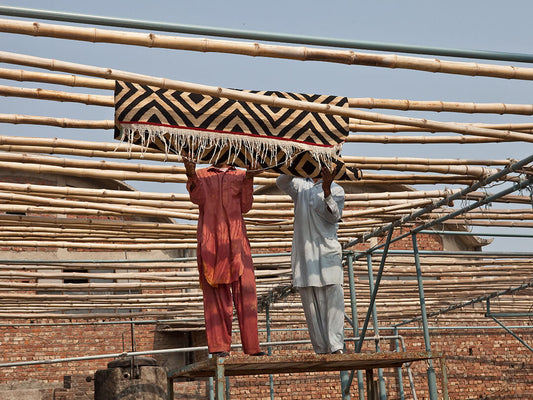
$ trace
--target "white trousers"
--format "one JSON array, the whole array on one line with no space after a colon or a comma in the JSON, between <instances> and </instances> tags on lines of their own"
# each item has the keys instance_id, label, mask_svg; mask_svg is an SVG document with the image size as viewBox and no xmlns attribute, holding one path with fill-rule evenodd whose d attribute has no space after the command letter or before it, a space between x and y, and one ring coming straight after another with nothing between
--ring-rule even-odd
<instances>
[{"instance_id":1,"label":"white trousers","mask_svg":"<svg viewBox=\"0 0 533 400\"><path fill-rule=\"evenodd\" d=\"M344 294L341 284L329 285L322 287L298 287L306 319L310 337L315 353L320 354L331 353L344 348Z\"/></svg>"}]
</instances>

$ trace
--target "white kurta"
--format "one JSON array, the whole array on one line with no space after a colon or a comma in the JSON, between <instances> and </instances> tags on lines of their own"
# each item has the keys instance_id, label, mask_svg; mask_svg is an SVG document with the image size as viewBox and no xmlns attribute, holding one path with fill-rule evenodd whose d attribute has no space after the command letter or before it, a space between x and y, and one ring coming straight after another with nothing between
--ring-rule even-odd
<instances>
[{"instance_id":1,"label":"white kurta","mask_svg":"<svg viewBox=\"0 0 533 400\"><path fill-rule=\"evenodd\" d=\"M337 239L338 222L341 217L344 204L344 189L334 182L331 186L331 195L325 199L321 180L315 183L311 179L295 178L289 176L281 175L277 179L277 185L281 190L290 195L294 203L294 232L292 244L291 260L293 276L293 287L322 287L328 285L343 283L342 259L342 248Z\"/></svg>"}]
</instances>

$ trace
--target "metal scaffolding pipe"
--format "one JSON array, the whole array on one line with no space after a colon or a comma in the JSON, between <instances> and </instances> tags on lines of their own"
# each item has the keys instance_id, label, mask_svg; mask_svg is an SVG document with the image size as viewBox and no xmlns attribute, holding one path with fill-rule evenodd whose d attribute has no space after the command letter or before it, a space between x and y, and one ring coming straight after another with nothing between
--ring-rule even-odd
<instances>
[{"instance_id":1,"label":"metal scaffolding pipe","mask_svg":"<svg viewBox=\"0 0 533 400\"><path fill-rule=\"evenodd\" d=\"M372 258L371 254L367 254L367 266L369 282L369 286L370 296L374 292L373 271L372 262ZM386 387L383 374L383 369L378 367L378 381L380 390L379 391L380 400L386 400ZM374 302L371 309L372 315L372 323L375 334L379 336L378 318L377 313L377 308L375 302ZM376 352L381 352L380 341L376 339L375 344Z\"/></svg>"},{"instance_id":2,"label":"metal scaffolding pipe","mask_svg":"<svg viewBox=\"0 0 533 400\"><path fill-rule=\"evenodd\" d=\"M417 233L428 234L432 234L456 236L485 236L504 237L527 238L533 238L533 234L523 234L501 233L478 232L450 231L440 231L426 230L422 230Z\"/></svg>"},{"instance_id":3,"label":"metal scaffolding pipe","mask_svg":"<svg viewBox=\"0 0 533 400\"><path fill-rule=\"evenodd\" d=\"M509 294L532 287L533 287L533 279L529 281L529 282L514 288L508 289L501 291L495 292L488 295L480 296L474 299L468 301L453 305L435 312L428 314L428 317L431 317L443 314L461 308L497 297L504 295ZM394 325L394 327L397 327L411 323L421 321L421 317L416 317L409 320L406 320Z\"/></svg>"},{"instance_id":4,"label":"metal scaffolding pipe","mask_svg":"<svg viewBox=\"0 0 533 400\"><path fill-rule=\"evenodd\" d=\"M466 256L473 257L471 256L494 257L516 257L533 258L533 252L492 252L470 251L446 251L424 250L419 250L419 254L423 255L432 256L451 256L455 255ZM394 255L409 255L413 254L413 250L389 250L387 254ZM368 251L363 252L355 253L355 258L360 258L365 255ZM382 254L384 251L376 250L371 252L374 254Z\"/></svg>"},{"instance_id":5,"label":"metal scaffolding pipe","mask_svg":"<svg viewBox=\"0 0 533 400\"><path fill-rule=\"evenodd\" d=\"M533 154L505 168L483 180L477 182L471 186L453 194L430 205L414 213L393 222L370 233L345 244L343 248L349 248L359 243L363 243L371 237L380 236L389 230L402 225L409 221L414 221L419 217L435 209L462 198L468 194L502 178L510 173L515 172L533 161ZM515 185L492 196L482 199L440 218L431 221L413 229L412 231L394 238L393 242L403 239L411 234L428 228L438 223L454 217L475 208L479 207L505 195L521 189L532 184L533 177L529 177ZM383 247L383 245L379 245L367 251L372 252L376 249Z\"/></svg>"},{"instance_id":6,"label":"metal scaffolding pipe","mask_svg":"<svg viewBox=\"0 0 533 400\"><path fill-rule=\"evenodd\" d=\"M359 329L357 307L355 285L354 277L353 260L353 252L348 252L346 255L346 259L348 270L348 274L350 294L351 315L352 321L352 329L354 337L359 337ZM357 383L359 400L365 400L363 373L360 369L357 372ZM351 378L347 385L347 390L349 390L351 383ZM353 375L350 375L352 378L353 380ZM379 332L378 330L373 333Z\"/></svg>"},{"instance_id":7,"label":"metal scaffolding pipe","mask_svg":"<svg viewBox=\"0 0 533 400\"><path fill-rule=\"evenodd\" d=\"M104 354L89 356L85 356L65 358L27 361L7 363L0 363L0 368L4 368L21 366L50 364L66 362L81 361L101 359L123 357L130 357L147 355L176 353L182 353L208 350L208 346L199 346L195 347L154 350ZM291 341L284 341L260 343L261 346L279 346L288 345L311 344L310 340L295 340ZM383 336L379 339L396 339L396 336ZM243 346L240 344L232 344L230 348L239 348ZM355 341L360 340L357 338L349 338L345 341ZM375 337L369 337L364 340L375 340Z\"/></svg>"},{"instance_id":8,"label":"metal scaffolding pipe","mask_svg":"<svg viewBox=\"0 0 533 400\"><path fill-rule=\"evenodd\" d=\"M418 246L416 233L412 235L412 240L417 279L422 323L425 348L426 352L431 352L431 345L429 333L424 291L422 273L418 251ZM433 361L429 358L427 372L430 400L438 400L436 380L435 371L433 365Z\"/></svg>"}]
</instances>

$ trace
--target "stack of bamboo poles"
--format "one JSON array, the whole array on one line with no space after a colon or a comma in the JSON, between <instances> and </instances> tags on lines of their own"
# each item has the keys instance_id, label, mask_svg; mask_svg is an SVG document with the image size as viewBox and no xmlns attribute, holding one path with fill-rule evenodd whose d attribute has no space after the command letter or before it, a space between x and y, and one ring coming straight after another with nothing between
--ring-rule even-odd
<instances>
[{"instance_id":1,"label":"stack of bamboo poles","mask_svg":"<svg viewBox=\"0 0 533 400\"><path fill-rule=\"evenodd\" d=\"M346 143L423 144L427 143L464 144L507 142L533 142L533 124L457 123L370 112L361 109L389 109L405 113L413 111L532 116L533 104L477 103L358 98L349 98L349 108L330 107L305 102L282 100L245 92L166 79L105 68L0 51L0 62L56 72L38 72L25 69L0 68L0 79L22 82L36 82L80 88L81 93L0 85L0 96L113 108L114 80L121 80L272 105L340 115L350 119L350 133ZM142 252L195 249L198 211L186 194L80 188L35 184L0 182L0 247L4 249L38 249L40 254L51 249L88 250L101 253L123 251ZM28 319L177 318L190 330L202 326L202 298L194 261L153 261L142 264L74 263L46 263L20 264L0 260L0 319ZM406 157L367 157L343 156L346 165L364 170L363 181L346 184L345 209L338 233L342 244L424 209L511 164L510 159L433 159ZM377 55L345 51L144 34L0 19L0 32L83 41L326 62L510 79L533 80L533 68L443 61L411 57ZM0 171L34 174L128 181L163 182L178 187L187 181L180 157L121 143L0 135ZM456 258L451 257L423 258L427 309L430 313L524 284L533 273L533 264L527 259ZM252 211L246 215L249 238L255 254L290 251L293 218L292 201L288 196L272 193L276 175L265 171L254 180L258 187ZM376 302L380 321L393 324L420 315L413 260L405 257L390 257L385 266L385 279ZM478 209L446 221L453 225L533 228L530 196L509 195L492 204L508 204L507 208ZM255 260L258 296L267 299L275 290L291 285L290 258L285 254ZM83 120L19 114L0 114L1 124L52 126L70 130L81 129L112 130L113 120ZM271 307L272 320L277 324L303 323L304 319L298 297L291 293ZM366 264L358 260L354 265L359 308L363 310L370 304ZM500 310L527 310L530 288L499 299ZM429 211L400 229L408 229L415 224L450 214L453 204ZM461 309L482 322L483 309ZM478 190L460 201L482 199L486 194ZM515 173L504 177L497 183L516 182L520 177ZM105 94L83 94L83 89L103 90ZM434 185L434 190L416 189L418 185ZM530 166L519 173L531 174ZM345 303L349 304L348 284Z\"/></svg>"}]
</instances>

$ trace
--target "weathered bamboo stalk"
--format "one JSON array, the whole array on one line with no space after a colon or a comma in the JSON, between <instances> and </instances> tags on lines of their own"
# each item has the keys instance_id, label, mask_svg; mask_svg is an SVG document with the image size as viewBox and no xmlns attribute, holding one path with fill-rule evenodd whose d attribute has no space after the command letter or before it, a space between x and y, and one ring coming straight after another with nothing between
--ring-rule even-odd
<instances>
[{"instance_id":1,"label":"weathered bamboo stalk","mask_svg":"<svg viewBox=\"0 0 533 400\"><path fill-rule=\"evenodd\" d=\"M80 120L65 118L57 118L40 116L36 116L12 114L0 114L0 123L24 124L37 125L54 126L64 128L102 129L114 129L114 122L110 120L91 121L85 120Z\"/></svg>"},{"instance_id":2,"label":"weathered bamboo stalk","mask_svg":"<svg viewBox=\"0 0 533 400\"><path fill-rule=\"evenodd\" d=\"M40 155L25 154L19 153L0 153L0 161L27 163L50 165L54 165L63 167L84 168L91 168L105 170L130 171L145 173L156 173L179 174L185 174L185 167L166 164L140 164L113 162L103 160L99 161L83 160L71 159Z\"/></svg>"},{"instance_id":3,"label":"weathered bamboo stalk","mask_svg":"<svg viewBox=\"0 0 533 400\"><path fill-rule=\"evenodd\" d=\"M174 232L183 229L183 224L153 222L149 222L114 220L109 220L85 218L71 218L43 216L11 215L0 214L0 221L3 223L11 222L16 225L23 224L28 224L32 226L74 226L89 227L96 230L99 226L107 229L112 226L116 229L141 229L164 230Z\"/></svg>"},{"instance_id":4,"label":"weathered bamboo stalk","mask_svg":"<svg viewBox=\"0 0 533 400\"><path fill-rule=\"evenodd\" d=\"M453 136L405 136L373 135L351 134L346 138L346 143L372 143L399 144L397 143L406 144L427 144L450 143L466 144L487 143L498 143L500 142L515 141L510 139L482 137L474 137L461 135Z\"/></svg>"},{"instance_id":5,"label":"weathered bamboo stalk","mask_svg":"<svg viewBox=\"0 0 533 400\"><path fill-rule=\"evenodd\" d=\"M160 154L160 151L154 149L142 147L134 144L130 145L125 143L119 142L107 143L103 142L85 141L51 138L29 137L21 137L0 135L0 145L15 145L38 146L61 147L90 150L99 150L107 152L113 152L117 151L122 152L143 153L147 154L148 153ZM181 161L181 157L176 155L168 154L168 161Z\"/></svg>"},{"instance_id":6,"label":"weathered bamboo stalk","mask_svg":"<svg viewBox=\"0 0 533 400\"><path fill-rule=\"evenodd\" d=\"M46 173L53 174L65 175L92 178L100 178L115 179L123 181L135 180L142 181L166 182L177 183L186 183L186 175L176 174L139 173L135 172L99 170L95 169L71 168L64 167L52 166L39 164L2 162L2 168L7 169L42 174Z\"/></svg>"},{"instance_id":7,"label":"weathered bamboo stalk","mask_svg":"<svg viewBox=\"0 0 533 400\"><path fill-rule=\"evenodd\" d=\"M0 85L0 96L17 97L66 102L71 102L82 103L88 105L102 106L109 107L114 107L114 98L111 96L95 95L89 94L69 93L52 90L47 90L39 88L35 89L12 87Z\"/></svg>"},{"instance_id":8,"label":"weathered bamboo stalk","mask_svg":"<svg viewBox=\"0 0 533 400\"><path fill-rule=\"evenodd\" d=\"M430 132L434 133L441 132L450 132L445 129L430 129L406 125L390 124L376 123L372 124L364 123L366 124L349 123L349 130L352 132ZM489 124L483 123L471 123L470 125L474 127L487 128L499 130L511 130L513 131L531 134L533 132L533 128L532 124L526 123Z\"/></svg>"},{"instance_id":9,"label":"weathered bamboo stalk","mask_svg":"<svg viewBox=\"0 0 533 400\"><path fill-rule=\"evenodd\" d=\"M30 240L26 241L16 240L0 240L0 246L7 247L11 247L62 248L100 249L105 250L158 250L181 249L196 249L196 243L167 243L163 244L157 243L132 244L126 243L86 243L63 241L34 241ZM293 243L290 240L267 243L251 243L251 248L266 248L289 247Z\"/></svg>"},{"instance_id":10,"label":"weathered bamboo stalk","mask_svg":"<svg viewBox=\"0 0 533 400\"><path fill-rule=\"evenodd\" d=\"M13 204L0 204L0 211L13 213L26 214L57 214L80 215L116 217L122 215L138 215L163 217L172 218L170 217L188 220L197 220L199 214L193 211L185 213L173 211L166 211L154 209L135 207L122 208L111 205L106 205L88 204L76 206L75 202L63 203L67 206L32 206ZM94 208L89 208L90 205ZM60 204L58 202L53 204Z\"/></svg>"},{"instance_id":11,"label":"weathered bamboo stalk","mask_svg":"<svg viewBox=\"0 0 533 400\"><path fill-rule=\"evenodd\" d=\"M88 78L83 76L59 74L30 71L19 69L14 69L0 68L0 78L14 80L24 82L24 81L41 82L53 84L57 84L74 87L81 87L110 90L114 90L115 86L115 82L98 78Z\"/></svg>"},{"instance_id":12,"label":"weathered bamboo stalk","mask_svg":"<svg viewBox=\"0 0 533 400\"><path fill-rule=\"evenodd\" d=\"M157 153L134 151L112 151L92 150L68 148L63 147L16 145L0 145L0 151L9 152L25 153L56 154L74 156L79 156L93 158L103 158L126 159L130 160L133 159L150 161L173 162L181 162L182 160L180 156L174 155L167 155L163 153Z\"/></svg>"},{"instance_id":13,"label":"weathered bamboo stalk","mask_svg":"<svg viewBox=\"0 0 533 400\"><path fill-rule=\"evenodd\" d=\"M279 98L231 89L189 83L127 72L60 61L16 54L7 52L0 52L0 62L14 63L52 70L126 81L150 85L163 88L180 90L208 95L269 105L275 107L282 107L333 114L348 117L364 119L379 122L406 124L420 127L449 129L454 132L477 136L484 136L507 139L515 139L533 143L533 135L506 131L498 131L493 129L473 127L467 124L438 122L430 120L394 116L365 112L347 108ZM522 74L515 68L511 68L511 77L516 77ZM442 72L442 64L436 70ZM533 69L531 69L531 79L533 79Z\"/></svg>"},{"instance_id":14,"label":"weathered bamboo stalk","mask_svg":"<svg viewBox=\"0 0 533 400\"><path fill-rule=\"evenodd\" d=\"M44 195L46 194L71 197L92 196L100 198L117 198L143 200L158 200L171 202L176 201L189 201L189 194L171 193L145 192L137 191L84 188L70 187L52 186L33 184L22 184L16 183L0 182L0 190L15 192L24 192Z\"/></svg>"},{"instance_id":15,"label":"weathered bamboo stalk","mask_svg":"<svg viewBox=\"0 0 533 400\"><path fill-rule=\"evenodd\" d=\"M123 44L149 47L185 50L204 52L215 52L246 55L256 57L266 57L298 60L303 61L317 61L391 68L396 68L420 70L431 72L448 73L475 76L487 76L510 79L533 79L533 70L528 68L474 63L455 62L424 58L390 55L369 54L342 50L334 50L297 46L269 45L258 43L198 38L181 37L162 35L151 33L147 34L130 32L47 24L36 22L0 19L0 31L19 34L50 37L81 41Z\"/></svg>"},{"instance_id":16,"label":"weathered bamboo stalk","mask_svg":"<svg viewBox=\"0 0 533 400\"><path fill-rule=\"evenodd\" d=\"M523 228L533 228L533 223L529 222L510 221L486 220L470 220L466 219L460 220L454 219L456 220L446 221L443 223L447 225L450 224L454 225L458 223L458 222L468 226L487 226L492 227Z\"/></svg>"},{"instance_id":17,"label":"weathered bamboo stalk","mask_svg":"<svg viewBox=\"0 0 533 400\"><path fill-rule=\"evenodd\" d=\"M348 166L352 166L364 170L395 170L404 171L427 172L432 172L444 174L448 174L463 175L478 178L485 177L496 173L499 170L491 168L471 166L449 165L442 166L433 164L429 165L397 164L376 164L354 163L347 163ZM365 172L365 176L369 174Z\"/></svg>"},{"instance_id":18,"label":"weathered bamboo stalk","mask_svg":"<svg viewBox=\"0 0 533 400\"><path fill-rule=\"evenodd\" d=\"M488 159L432 159L426 158L404 157L366 157L345 155L341 158L347 163L374 164L411 164L434 165L480 165L489 166L498 165L507 166L513 163L507 159L494 160Z\"/></svg>"},{"instance_id":19,"label":"weathered bamboo stalk","mask_svg":"<svg viewBox=\"0 0 533 400\"><path fill-rule=\"evenodd\" d=\"M486 103L431 101L419 101L391 99L363 98L348 98L349 107L371 108L392 109L407 111L424 111L447 112L476 113L513 114L529 115L533 115L533 104Z\"/></svg>"}]
</instances>

